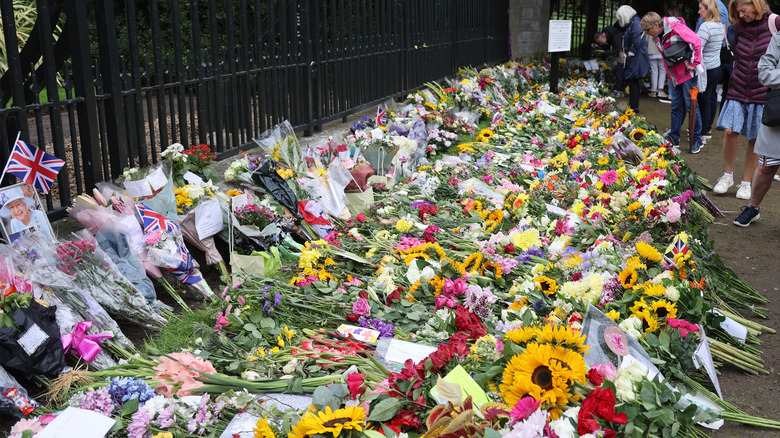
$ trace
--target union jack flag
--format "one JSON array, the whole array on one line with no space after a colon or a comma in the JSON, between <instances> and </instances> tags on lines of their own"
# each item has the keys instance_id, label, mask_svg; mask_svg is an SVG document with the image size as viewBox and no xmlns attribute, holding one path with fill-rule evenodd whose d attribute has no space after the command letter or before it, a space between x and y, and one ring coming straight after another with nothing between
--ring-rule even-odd
<instances>
[{"instance_id":1,"label":"union jack flag","mask_svg":"<svg viewBox=\"0 0 780 438\"><path fill-rule=\"evenodd\" d=\"M66 162L37 148L29 145L23 141L17 138L14 145L3 173L10 173L25 182L41 190L45 193L49 193L49 190L55 178Z\"/></svg>"},{"instance_id":2,"label":"union jack flag","mask_svg":"<svg viewBox=\"0 0 780 438\"><path fill-rule=\"evenodd\" d=\"M182 259L181 263L175 268L168 268L167 270L173 274L179 282L187 284L193 284L197 283L203 279L191 254L183 243L180 246L180 251Z\"/></svg>"},{"instance_id":3,"label":"union jack flag","mask_svg":"<svg viewBox=\"0 0 780 438\"><path fill-rule=\"evenodd\" d=\"M160 229L170 232L176 233L179 229L178 225L161 214L158 213L142 204L136 204L136 209L143 222L144 233Z\"/></svg>"},{"instance_id":4,"label":"union jack flag","mask_svg":"<svg viewBox=\"0 0 780 438\"><path fill-rule=\"evenodd\" d=\"M672 243L667 247L664 257L669 264L675 264L674 258L676 254L681 254L685 255L690 251L688 246L681 236L682 235L677 235Z\"/></svg>"},{"instance_id":5,"label":"union jack flag","mask_svg":"<svg viewBox=\"0 0 780 438\"><path fill-rule=\"evenodd\" d=\"M380 106L379 105L375 118L375 125L378 127L382 126L386 126L387 122L387 115L384 109Z\"/></svg>"}]
</instances>

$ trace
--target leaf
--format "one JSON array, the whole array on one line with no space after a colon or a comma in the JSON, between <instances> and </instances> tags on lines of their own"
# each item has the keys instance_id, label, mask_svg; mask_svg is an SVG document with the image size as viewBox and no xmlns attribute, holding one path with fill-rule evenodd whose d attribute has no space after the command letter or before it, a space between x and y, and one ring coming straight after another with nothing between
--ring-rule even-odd
<instances>
[{"instance_id":1,"label":"leaf","mask_svg":"<svg viewBox=\"0 0 780 438\"><path fill-rule=\"evenodd\" d=\"M263 317L260 322L261 328L266 329L273 329L276 325L276 323L274 319L266 317Z\"/></svg>"},{"instance_id":2,"label":"leaf","mask_svg":"<svg viewBox=\"0 0 780 438\"><path fill-rule=\"evenodd\" d=\"M249 323L247 323L243 325L243 329L247 331L252 331L257 330L257 326L255 324Z\"/></svg>"},{"instance_id":3,"label":"leaf","mask_svg":"<svg viewBox=\"0 0 780 438\"><path fill-rule=\"evenodd\" d=\"M128 416L134 413L138 410L139 404L139 400L136 398L129 400L122 406L120 413L121 416Z\"/></svg>"},{"instance_id":4,"label":"leaf","mask_svg":"<svg viewBox=\"0 0 780 438\"><path fill-rule=\"evenodd\" d=\"M390 420L401 410L400 400L393 398L388 398L378 403L371 411L368 421L377 421L381 422Z\"/></svg>"},{"instance_id":5,"label":"leaf","mask_svg":"<svg viewBox=\"0 0 780 438\"><path fill-rule=\"evenodd\" d=\"M485 438L501 438L501 436L500 432L499 432L494 429L490 428L487 428L484 430L485 434Z\"/></svg>"},{"instance_id":6,"label":"leaf","mask_svg":"<svg viewBox=\"0 0 780 438\"><path fill-rule=\"evenodd\" d=\"M363 431L363 434L369 438L383 438L391 436L389 434L388 436L386 431L384 435L382 433L375 431L367 429ZM398 435L393 435L394 438ZM386 429L388 430L393 431L390 429Z\"/></svg>"},{"instance_id":7,"label":"leaf","mask_svg":"<svg viewBox=\"0 0 780 438\"><path fill-rule=\"evenodd\" d=\"M263 316L263 312L262 309L260 309L250 314L249 319L252 323L256 324L260 322Z\"/></svg>"},{"instance_id":8,"label":"leaf","mask_svg":"<svg viewBox=\"0 0 780 438\"><path fill-rule=\"evenodd\" d=\"M462 404L463 397L462 396L462 390L460 385L456 383L444 381L441 377L442 376L438 376L437 384L436 385L436 389L441 399L451 402L453 405L458 406Z\"/></svg>"}]
</instances>

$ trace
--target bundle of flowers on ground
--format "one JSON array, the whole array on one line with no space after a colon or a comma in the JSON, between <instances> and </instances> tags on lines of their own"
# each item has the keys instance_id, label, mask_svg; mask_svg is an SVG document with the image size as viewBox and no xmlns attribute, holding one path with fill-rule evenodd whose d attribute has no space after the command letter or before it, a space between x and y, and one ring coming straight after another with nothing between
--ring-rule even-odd
<instances>
[{"instance_id":1,"label":"bundle of flowers on ground","mask_svg":"<svg viewBox=\"0 0 780 438\"><path fill-rule=\"evenodd\" d=\"M117 418L116 434L137 437L215 435L227 428L233 436L277 437L402 436L446 437L707 436L696 424L717 427L722 419L778 429L780 423L749 416L719 399L716 366L735 366L753 373L767 373L755 344L767 328L743 319L734 308L749 308L760 315L766 299L738 280L720 263L706 234L706 225L718 212L704 196L704 183L688 168L681 154L640 117L604 95L603 85L576 72L556 96L539 83L547 67L511 63L481 70L465 70L444 85L433 84L354 126L349 135L312 151L300 147L284 128L268 135L263 157L245 156L227 171L226 179L263 187L268 195L233 212L237 219L263 230L286 216L291 222L280 238L252 241L247 250L293 247L297 254L278 259L280 264L263 276L244 275L206 304L205 318L187 327L189 337L168 351L152 350L121 365L89 373L70 391L70 405ZM383 179L375 201L357 215L344 193L357 160L363 160ZM267 406L268 393L311 393L302 408L291 403ZM293 235L309 239L302 245L292 241ZM39 418L23 427L42 428Z\"/></svg>"}]
</instances>

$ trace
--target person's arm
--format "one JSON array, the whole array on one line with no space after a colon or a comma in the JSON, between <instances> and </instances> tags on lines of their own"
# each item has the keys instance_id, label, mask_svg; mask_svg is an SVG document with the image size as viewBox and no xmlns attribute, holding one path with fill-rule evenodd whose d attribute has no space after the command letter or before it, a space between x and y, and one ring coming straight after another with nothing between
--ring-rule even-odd
<instances>
[{"instance_id":1,"label":"person's arm","mask_svg":"<svg viewBox=\"0 0 780 438\"><path fill-rule=\"evenodd\" d=\"M767 51L760 59L758 63L758 77L761 84L770 88L780 88L780 70L778 67L778 62L780 59L780 32L777 32L772 38L767 49Z\"/></svg>"},{"instance_id":2,"label":"person's arm","mask_svg":"<svg viewBox=\"0 0 780 438\"><path fill-rule=\"evenodd\" d=\"M707 42L708 42L710 37L709 26L705 25L701 26L700 26L696 34L700 39L700 43L702 47L706 46Z\"/></svg>"}]
</instances>

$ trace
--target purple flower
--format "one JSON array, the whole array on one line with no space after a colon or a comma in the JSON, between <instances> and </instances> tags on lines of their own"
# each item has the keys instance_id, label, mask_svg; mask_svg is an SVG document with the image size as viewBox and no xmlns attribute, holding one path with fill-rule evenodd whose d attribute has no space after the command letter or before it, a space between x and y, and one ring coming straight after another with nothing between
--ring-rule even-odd
<instances>
[{"instance_id":1,"label":"purple flower","mask_svg":"<svg viewBox=\"0 0 780 438\"><path fill-rule=\"evenodd\" d=\"M171 404L160 411L157 420L157 422L160 428L167 429L176 422L175 411L175 404Z\"/></svg>"},{"instance_id":2,"label":"purple flower","mask_svg":"<svg viewBox=\"0 0 780 438\"><path fill-rule=\"evenodd\" d=\"M147 433L147 428L151 421L150 415L143 410L139 410L131 415L132 421L127 428L127 433L129 438L144 438Z\"/></svg>"}]
</instances>

